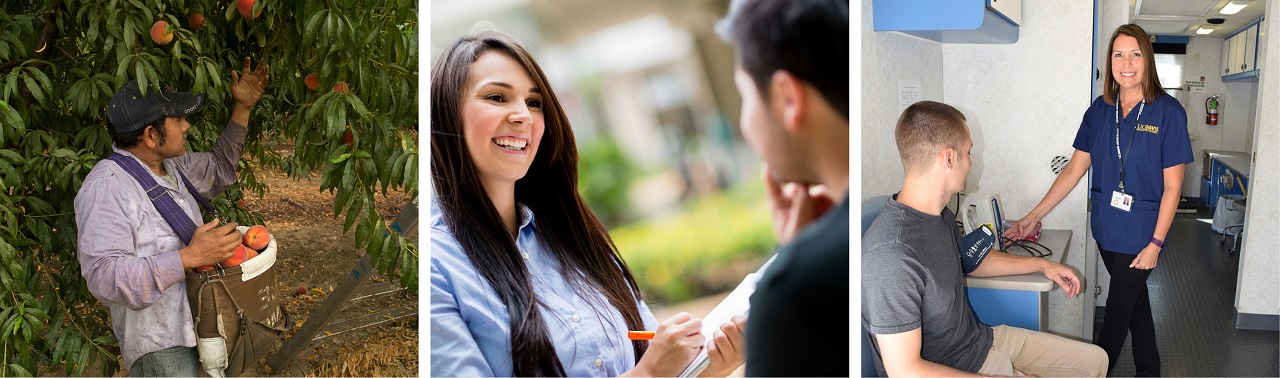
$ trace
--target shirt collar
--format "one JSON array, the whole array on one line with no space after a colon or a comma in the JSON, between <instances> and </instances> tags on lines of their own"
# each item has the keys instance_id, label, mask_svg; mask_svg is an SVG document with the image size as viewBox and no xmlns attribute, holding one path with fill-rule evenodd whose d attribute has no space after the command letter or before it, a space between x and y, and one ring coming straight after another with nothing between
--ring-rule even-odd
<instances>
[{"instance_id":1,"label":"shirt collar","mask_svg":"<svg viewBox=\"0 0 1280 378\"><path fill-rule=\"evenodd\" d=\"M166 177L156 174L155 172L148 168L144 161L143 163L140 158L128 151L118 148L116 144L113 143L111 147L114 152L135 160L143 167L146 172L157 178ZM176 177L174 170L174 166L171 164L170 159L165 159L161 161L165 167L166 173L170 176ZM177 189L175 186L171 185L165 180L157 180L157 183L171 189Z\"/></svg>"},{"instance_id":2,"label":"shirt collar","mask_svg":"<svg viewBox=\"0 0 1280 378\"><path fill-rule=\"evenodd\" d=\"M430 225L437 228L446 229L448 228L445 222L439 199L432 193L430 217ZM518 202L519 207L520 219L519 233L524 233L525 229L536 230L536 224L532 210L527 206Z\"/></svg>"}]
</instances>

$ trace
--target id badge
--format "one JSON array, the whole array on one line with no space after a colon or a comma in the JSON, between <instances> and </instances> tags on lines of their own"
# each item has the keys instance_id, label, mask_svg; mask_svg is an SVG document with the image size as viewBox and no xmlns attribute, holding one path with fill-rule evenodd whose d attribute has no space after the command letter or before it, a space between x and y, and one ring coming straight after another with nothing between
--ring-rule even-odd
<instances>
[{"instance_id":1,"label":"id badge","mask_svg":"<svg viewBox=\"0 0 1280 378\"><path fill-rule=\"evenodd\" d=\"M1113 191L1113 194L1111 202L1111 206L1118 209L1128 212L1131 211L1131 207L1133 200L1133 196L1122 192L1117 191Z\"/></svg>"}]
</instances>

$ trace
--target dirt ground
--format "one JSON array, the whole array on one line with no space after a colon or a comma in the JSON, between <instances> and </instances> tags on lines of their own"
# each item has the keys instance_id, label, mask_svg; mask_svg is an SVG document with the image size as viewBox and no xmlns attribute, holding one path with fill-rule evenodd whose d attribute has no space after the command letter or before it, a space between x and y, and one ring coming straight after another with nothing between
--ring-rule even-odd
<instances>
[{"instance_id":1,"label":"dirt ground","mask_svg":"<svg viewBox=\"0 0 1280 378\"><path fill-rule=\"evenodd\" d=\"M268 229L276 239L278 246L277 283L280 288L280 299L293 322L293 330L286 334L281 344L291 336L336 288L364 253L356 250L353 232L343 233L341 219L332 217L334 194L319 191L319 173L308 179L294 180L275 170L259 170L257 175L271 190L261 198L252 197L244 199L246 208L260 212ZM272 372L262 363L242 376L416 376L418 372L418 323L416 315L406 318L381 325L331 336L311 343L312 348L300 354L280 371ZM355 302L330 322L361 314L418 303L418 297L401 292ZM377 195L377 209L384 219L394 219L411 200L408 194L388 191L388 196ZM387 279L379 274L369 280L383 282ZM300 286L306 288L306 294L299 295L295 292Z\"/></svg>"}]
</instances>

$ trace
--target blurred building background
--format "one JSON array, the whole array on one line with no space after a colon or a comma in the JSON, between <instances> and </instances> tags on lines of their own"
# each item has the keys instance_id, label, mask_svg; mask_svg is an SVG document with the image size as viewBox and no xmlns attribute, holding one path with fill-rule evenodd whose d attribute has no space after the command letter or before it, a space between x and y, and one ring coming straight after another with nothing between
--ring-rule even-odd
<instances>
[{"instance_id":1,"label":"blurred building background","mask_svg":"<svg viewBox=\"0 0 1280 378\"><path fill-rule=\"evenodd\" d=\"M574 0L432 0L430 14L430 56L433 67L444 47L459 37L478 30L494 29L506 32L524 44L545 71L572 124L582 159L582 190L596 214L606 223L625 258L642 282L649 297L673 301L732 288L749 271L753 271L774 244L760 173L760 160L744 142L738 127L740 100L734 84L734 52L713 30L727 12L729 0L646 0L624 1Z\"/></svg>"}]
</instances>

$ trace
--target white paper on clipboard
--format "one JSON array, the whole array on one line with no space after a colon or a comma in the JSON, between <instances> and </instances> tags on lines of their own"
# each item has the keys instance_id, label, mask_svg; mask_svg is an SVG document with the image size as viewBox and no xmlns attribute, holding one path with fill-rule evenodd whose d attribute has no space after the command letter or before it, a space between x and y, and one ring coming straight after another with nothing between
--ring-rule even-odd
<instances>
[{"instance_id":1,"label":"white paper on clipboard","mask_svg":"<svg viewBox=\"0 0 1280 378\"><path fill-rule=\"evenodd\" d=\"M706 343L712 343L714 333L723 324L730 321L734 315L748 315L750 308L750 298L756 287L758 280L778 255L776 253L760 267L756 272L748 274L743 280L727 297L702 319L702 334L706 336ZM693 377L701 373L709 364L708 347L704 345L692 362L680 375L680 377Z\"/></svg>"}]
</instances>

